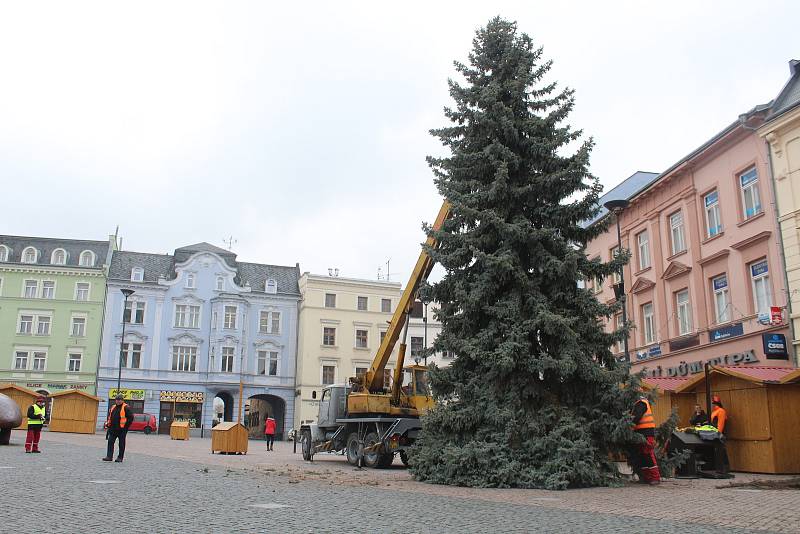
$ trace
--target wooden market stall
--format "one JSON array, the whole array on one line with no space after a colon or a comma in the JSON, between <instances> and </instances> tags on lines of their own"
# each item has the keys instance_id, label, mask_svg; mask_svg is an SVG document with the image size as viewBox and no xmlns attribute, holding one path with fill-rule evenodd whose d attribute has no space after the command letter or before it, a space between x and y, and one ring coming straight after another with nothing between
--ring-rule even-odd
<instances>
[{"instance_id":1,"label":"wooden market stall","mask_svg":"<svg viewBox=\"0 0 800 534\"><path fill-rule=\"evenodd\" d=\"M55 432L94 434L97 422L100 398L78 390L65 390L51 395L52 401L52 406L50 418L50 431Z\"/></svg>"},{"instance_id":2,"label":"wooden market stall","mask_svg":"<svg viewBox=\"0 0 800 534\"><path fill-rule=\"evenodd\" d=\"M797 445L800 441L800 410L795 409L800 403L800 370L791 368L750 366L722 366L711 368L709 375L711 394L719 396L728 416L725 430L726 446L732 471L779 474L800 474L800 455L797 451ZM706 380L704 374L699 374L676 388L673 396L681 421L688 420L696 403L706 407Z\"/></svg>"},{"instance_id":3,"label":"wooden market stall","mask_svg":"<svg viewBox=\"0 0 800 534\"><path fill-rule=\"evenodd\" d=\"M37 392L23 387L8 383L0 384L0 392L13 400L19 406L22 417L22 423L16 429L27 429L27 412L29 407L35 403L36 399L41 395Z\"/></svg>"},{"instance_id":4,"label":"wooden market stall","mask_svg":"<svg viewBox=\"0 0 800 534\"><path fill-rule=\"evenodd\" d=\"M229 422L222 422L212 428L212 432L211 453L218 452L230 454L237 453L241 453L246 454L248 450L248 431L246 427L239 423Z\"/></svg>"},{"instance_id":5,"label":"wooden market stall","mask_svg":"<svg viewBox=\"0 0 800 534\"><path fill-rule=\"evenodd\" d=\"M170 426L170 438L173 440L189 440L189 435L190 423L187 421L173 421Z\"/></svg>"},{"instance_id":6,"label":"wooden market stall","mask_svg":"<svg viewBox=\"0 0 800 534\"><path fill-rule=\"evenodd\" d=\"M645 390L656 390L657 394L652 404L653 415L656 425L660 425L668 419L676 406L675 392L676 388L689 380L689 378L683 377L651 377L642 379L642 385ZM678 426L684 426L683 420L679 420Z\"/></svg>"}]
</instances>

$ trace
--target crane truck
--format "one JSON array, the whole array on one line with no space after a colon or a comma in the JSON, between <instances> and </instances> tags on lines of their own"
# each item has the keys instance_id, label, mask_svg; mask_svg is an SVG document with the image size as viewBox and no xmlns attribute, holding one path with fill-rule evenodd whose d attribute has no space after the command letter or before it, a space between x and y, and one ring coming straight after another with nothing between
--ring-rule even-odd
<instances>
[{"instance_id":1,"label":"crane truck","mask_svg":"<svg viewBox=\"0 0 800 534\"><path fill-rule=\"evenodd\" d=\"M311 462L317 452L343 452L350 464L378 468L389 467L398 453L404 465L408 465L407 448L414 442L421 427L420 419L434 404L427 381L427 368L418 364L404 365L408 323L421 283L427 279L433 267L433 260L423 247L391 320L386 334L368 370L349 379L349 383L323 387L316 423L302 425L299 432L303 459ZM390 388L385 387L384 370L403 331ZM445 200L431 228L439 231L449 214L450 204ZM437 248L438 242L430 236L425 243L429 248Z\"/></svg>"}]
</instances>

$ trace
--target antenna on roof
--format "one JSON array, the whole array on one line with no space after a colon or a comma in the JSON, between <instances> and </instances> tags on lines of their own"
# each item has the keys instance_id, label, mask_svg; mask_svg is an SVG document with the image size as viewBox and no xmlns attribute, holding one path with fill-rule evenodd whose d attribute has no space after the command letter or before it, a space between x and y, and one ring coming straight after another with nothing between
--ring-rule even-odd
<instances>
[{"instance_id":1,"label":"antenna on roof","mask_svg":"<svg viewBox=\"0 0 800 534\"><path fill-rule=\"evenodd\" d=\"M233 245L238 243L238 240L233 237L234 236L230 236L227 238L223 238L222 242L227 245L228 250L232 250Z\"/></svg>"}]
</instances>

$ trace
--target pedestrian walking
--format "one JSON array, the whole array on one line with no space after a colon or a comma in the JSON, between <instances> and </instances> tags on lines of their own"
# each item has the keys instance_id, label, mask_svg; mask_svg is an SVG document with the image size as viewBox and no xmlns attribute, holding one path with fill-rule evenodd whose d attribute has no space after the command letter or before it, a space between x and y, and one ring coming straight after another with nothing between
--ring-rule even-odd
<instances>
[{"instance_id":1,"label":"pedestrian walking","mask_svg":"<svg viewBox=\"0 0 800 534\"><path fill-rule=\"evenodd\" d=\"M111 407L105 426L108 431L108 436L107 455L101 460L109 462L113 460L115 441L119 439L119 453L116 462L123 462L126 443L126 436L129 428L133 421L133 413L124 400L122 395L115 396L115 405Z\"/></svg>"},{"instance_id":2,"label":"pedestrian walking","mask_svg":"<svg viewBox=\"0 0 800 534\"><path fill-rule=\"evenodd\" d=\"M45 397L39 396L34 404L29 407L27 413L27 420L28 422L25 449L25 453L40 453L39 444L41 431L46 418L45 403Z\"/></svg>"},{"instance_id":3,"label":"pedestrian walking","mask_svg":"<svg viewBox=\"0 0 800 534\"><path fill-rule=\"evenodd\" d=\"M265 423L265 439L267 443L266 451L271 451L275 449L273 449L274 443L274 438L276 427L276 422L274 418L268 416Z\"/></svg>"},{"instance_id":4,"label":"pedestrian walking","mask_svg":"<svg viewBox=\"0 0 800 534\"><path fill-rule=\"evenodd\" d=\"M635 467L639 476L640 482L652 485L656 485L660 483L660 473L655 455L655 423L652 410L649 401L646 396L641 396L634 406L632 412L634 425L633 430L644 438L645 442L638 445L634 452L635 458Z\"/></svg>"}]
</instances>

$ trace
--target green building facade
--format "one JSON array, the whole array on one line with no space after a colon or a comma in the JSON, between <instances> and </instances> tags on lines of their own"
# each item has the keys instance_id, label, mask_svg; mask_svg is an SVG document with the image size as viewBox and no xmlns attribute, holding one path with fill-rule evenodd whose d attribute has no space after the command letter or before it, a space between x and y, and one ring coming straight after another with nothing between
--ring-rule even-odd
<instances>
[{"instance_id":1,"label":"green building facade","mask_svg":"<svg viewBox=\"0 0 800 534\"><path fill-rule=\"evenodd\" d=\"M112 251L116 248L116 238L112 235L108 241L89 241L0 235L0 383L11 383L44 393L53 393L67 389L77 389L91 394L95 394L106 291L106 279Z\"/></svg>"}]
</instances>

